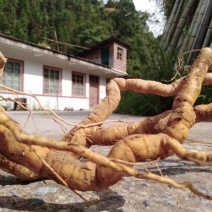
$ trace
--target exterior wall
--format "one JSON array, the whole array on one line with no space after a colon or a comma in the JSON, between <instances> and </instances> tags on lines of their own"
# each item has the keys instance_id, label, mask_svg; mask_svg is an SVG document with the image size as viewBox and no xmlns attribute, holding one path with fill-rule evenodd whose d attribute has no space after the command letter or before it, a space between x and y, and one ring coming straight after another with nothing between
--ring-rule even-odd
<instances>
[{"instance_id":1,"label":"exterior wall","mask_svg":"<svg viewBox=\"0 0 212 212\"><path fill-rule=\"evenodd\" d=\"M94 62L102 64L101 63L101 52L99 49L95 51L90 53L87 55L83 56L83 58L90 60Z\"/></svg>"},{"instance_id":2,"label":"exterior wall","mask_svg":"<svg viewBox=\"0 0 212 212\"><path fill-rule=\"evenodd\" d=\"M64 108L69 107L73 108L74 110L78 110L83 109L88 110L89 108L89 99L83 98L79 99L81 98L64 97L60 96L61 97L53 96L38 96L39 101L43 104L42 105L49 109L56 110L64 110ZM28 97L29 107L31 106L32 109L40 109L40 107L34 99Z\"/></svg>"},{"instance_id":3,"label":"exterior wall","mask_svg":"<svg viewBox=\"0 0 212 212\"><path fill-rule=\"evenodd\" d=\"M99 93L99 101L103 100L105 98L106 94L106 78L100 77Z\"/></svg>"},{"instance_id":4,"label":"exterior wall","mask_svg":"<svg viewBox=\"0 0 212 212\"><path fill-rule=\"evenodd\" d=\"M59 110L63 111L65 107L71 107L75 110L78 110L83 109L88 110L89 108L89 99L83 99L67 97L47 96L36 96L39 101L45 108L55 110ZM6 98L26 98L27 100L27 106L29 109L36 110L41 110L41 108L40 106L34 98L32 97L22 95L12 94L4 94L1 96L4 96ZM2 102L1 105L6 106L7 106L8 110L14 110L14 102L8 101L6 102Z\"/></svg>"},{"instance_id":5,"label":"exterior wall","mask_svg":"<svg viewBox=\"0 0 212 212\"><path fill-rule=\"evenodd\" d=\"M43 93L43 78L40 76L43 76L43 65L32 61L26 60L24 62L24 68L23 85L23 91L29 93L38 95L42 95Z\"/></svg>"},{"instance_id":6,"label":"exterior wall","mask_svg":"<svg viewBox=\"0 0 212 212\"><path fill-rule=\"evenodd\" d=\"M97 49L95 50L87 55L83 56L83 58L90 60L94 62L102 64L101 63L101 49ZM113 69L114 65L114 61L113 56L114 58L114 53L113 46L111 45L107 45L102 48L109 48L109 67L112 67Z\"/></svg>"},{"instance_id":7,"label":"exterior wall","mask_svg":"<svg viewBox=\"0 0 212 212\"><path fill-rule=\"evenodd\" d=\"M86 93L86 98L89 98L89 74L86 74L86 89L85 87L86 91L85 90Z\"/></svg>"},{"instance_id":8,"label":"exterior wall","mask_svg":"<svg viewBox=\"0 0 212 212\"><path fill-rule=\"evenodd\" d=\"M120 70L126 73L127 67L127 51L126 47L123 46L117 43L113 43L106 45L100 48L109 48L109 67L119 70ZM94 62L101 63L101 49L95 49L97 50L93 50L93 52L88 52L90 53L84 56L83 57ZM117 49L120 48L123 50L122 60L118 60L117 57Z\"/></svg>"},{"instance_id":9,"label":"exterior wall","mask_svg":"<svg viewBox=\"0 0 212 212\"><path fill-rule=\"evenodd\" d=\"M84 109L87 110L89 109L89 72L85 76L85 97L79 98L72 97L72 71L67 69L62 69L61 90L61 95L43 95L43 66L49 64L43 64L37 63L33 61L25 60L23 63L24 68L23 81L23 92L28 93L37 97L41 104L45 107L49 109L56 110L64 110L65 107L70 107L76 110ZM27 98L27 107L36 110L40 110L41 108L37 102L33 97L17 94L13 94L10 92L4 91L6 92L1 92L1 95L6 98ZM100 84L99 95L101 101L105 96L106 79L104 77L100 77ZM9 110L14 110L14 102L1 102L2 105L7 106ZM16 59L15 57L10 59ZM59 66L55 68L60 68Z\"/></svg>"},{"instance_id":10,"label":"exterior wall","mask_svg":"<svg viewBox=\"0 0 212 212\"><path fill-rule=\"evenodd\" d=\"M107 45L106 48L109 48L109 66L113 68L114 68L114 58L113 45Z\"/></svg>"},{"instance_id":11,"label":"exterior wall","mask_svg":"<svg viewBox=\"0 0 212 212\"><path fill-rule=\"evenodd\" d=\"M0 94L2 97L15 99L16 98L26 98L27 102L27 107L31 109L41 109L39 105L31 95L36 96L37 98L44 107L54 110L63 110L67 107L73 108L74 110L85 109L89 109L89 91L90 87L89 82L89 74L94 75L99 77L98 97L100 102L105 97L106 79L110 79L122 75L127 75L119 68L116 70L98 64L94 64L90 62L54 51L46 48L40 47L35 44L20 41L20 40L6 36L0 35L0 39L1 51L8 60L18 60L22 63L23 62L22 91L29 94L28 96L3 90L0 90ZM44 80L43 77L43 67L46 66L61 70L61 93L58 95L43 95L43 89ZM72 96L72 73L76 72L85 75L85 96L76 98ZM115 64L114 61L115 49L113 43L103 46L109 48L109 57L110 61L109 66L114 68ZM95 62L101 63L101 49L94 54L92 54L86 58L92 60ZM9 101L5 102L1 100L0 104L7 107L10 111L14 109L14 101Z\"/></svg>"},{"instance_id":12,"label":"exterior wall","mask_svg":"<svg viewBox=\"0 0 212 212\"><path fill-rule=\"evenodd\" d=\"M62 69L62 89L61 93L62 91L62 96L71 96L72 94L72 84L70 83L72 80L72 71L67 69Z\"/></svg>"},{"instance_id":13,"label":"exterior wall","mask_svg":"<svg viewBox=\"0 0 212 212\"><path fill-rule=\"evenodd\" d=\"M127 51L125 47L116 43L114 43L113 50L114 55L113 56L114 60L114 64L113 68L118 70L122 70L122 71L126 72L127 68ZM118 48L122 49L123 51L122 60L117 59L117 55L118 51L117 53Z\"/></svg>"}]
</instances>

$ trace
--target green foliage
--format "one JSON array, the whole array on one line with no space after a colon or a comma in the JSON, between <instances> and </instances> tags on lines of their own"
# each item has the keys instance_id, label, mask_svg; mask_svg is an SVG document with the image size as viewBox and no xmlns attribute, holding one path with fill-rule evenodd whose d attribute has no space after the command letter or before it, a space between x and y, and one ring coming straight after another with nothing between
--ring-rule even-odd
<instances>
[{"instance_id":1,"label":"green foliage","mask_svg":"<svg viewBox=\"0 0 212 212\"><path fill-rule=\"evenodd\" d=\"M122 94L122 98L120 103L116 110L117 113L127 114L134 115L149 116L158 114L166 110L170 109L171 105L167 104L167 99L163 97L158 96L151 94L139 94L132 91L127 91L123 93ZM173 98L170 98L169 102L173 102Z\"/></svg>"},{"instance_id":2,"label":"green foliage","mask_svg":"<svg viewBox=\"0 0 212 212\"><path fill-rule=\"evenodd\" d=\"M125 92L122 96L121 102L116 111L116 112L121 113L135 115L135 114L148 116L151 115L155 115L170 109L172 109L173 97L162 97L151 94L139 94L132 92ZM178 58L174 55L168 54L158 47L156 42L155 44L155 48L152 49L152 55L149 55L149 62L145 63L145 69L143 69L148 71L142 73L142 78L148 80L152 80L164 83L164 84L168 84L172 82L172 78L175 76L176 70L174 70L174 65ZM148 52L145 52L146 61L148 61ZM179 78L179 75L176 76ZM183 75L183 73L180 74ZM145 50L145 45L144 48ZM140 67L141 69L141 64Z\"/></svg>"},{"instance_id":3,"label":"green foliage","mask_svg":"<svg viewBox=\"0 0 212 212\"><path fill-rule=\"evenodd\" d=\"M212 103L212 94L211 96L212 92L212 87L204 86L203 85L201 93L199 97L195 103L195 105L203 104L207 104Z\"/></svg>"},{"instance_id":4,"label":"green foliage","mask_svg":"<svg viewBox=\"0 0 212 212\"><path fill-rule=\"evenodd\" d=\"M53 49L57 49L57 45L53 42L49 40L45 40L45 38L55 40L56 36L59 41L86 47L92 46L112 36L116 36L126 42L131 46L128 52L128 73L132 76L143 78L143 72L146 72L152 62L151 60L155 46L156 40L151 32L149 32L146 22L150 14L137 11L132 0L108 0L107 2L99 0L41 0L18 0L10 1L0 0L0 20L1 18L0 32L10 35L25 41L29 41L35 43L45 43ZM59 50L71 54L78 54L80 50L79 48L62 45L59 44Z\"/></svg>"},{"instance_id":5,"label":"green foliage","mask_svg":"<svg viewBox=\"0 0 212 212\"><path fill-rule=\"evenodd\" d=\"M168 19L171 13L175 3L175 1L171 0L153 0L151 1L155 1L157 4L161 9L163 11L166 18L167 19Z\"/></svg>"}]
</instances>

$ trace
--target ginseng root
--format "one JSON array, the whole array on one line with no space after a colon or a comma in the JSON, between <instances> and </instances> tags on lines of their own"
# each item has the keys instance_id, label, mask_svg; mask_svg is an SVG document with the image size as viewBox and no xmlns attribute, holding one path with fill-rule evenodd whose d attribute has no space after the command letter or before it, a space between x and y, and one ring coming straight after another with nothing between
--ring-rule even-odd
<instances>
[{"instance_id":1,"label":"ginseng root","mask_svg":"<svg viewBox=\"0 0 212 212\"><path fill-rule=\"evenodd\" d=\"M175 154L181 159L191 161L200 164L212 164L212 152L199 151L193 150L186 150L182 145L188 136L190 128L200 121L212 121L212 108L211 104L193 106L200 93L203 84L212 85L212 80L211 73L207 73L212 68L212 49L208 48L203 48L198 57L190 68L188 75L168 85L153 81L147 81L143 80L115 78L110 81L106 89L107 96L91 113L88 117L70 131L59 141L52 139L37 136L24 132L18 124L8 116L4 109L0 107L0 140L1 144L0 153L0 168L5 171L11 173L24 180L43 178L51 179L74 190L89 191L94 191L104 189L118 182L126 175L152 180L179 188L188 188L194 193L208 199L212 199L212 197L202 193L197 190L189 183L185 183L179 184L170 179L147 172L140 172L132 167L137 162L153 161L160 158L161 160ZM150 93L162 96L170 96L175 95L172 109L156 116L147 118L143 121L127 124L114 126L107 128L102 128L102 124L112 113L116 108L119 103L121 96L119 92L129 90L141 93ZM89 149L90 145L113 145L108 156L104 156ZM7 59L0 55L2 69ZM85 158L87 161L81 163L80 158Z\"/></svg>"}]
</instances>

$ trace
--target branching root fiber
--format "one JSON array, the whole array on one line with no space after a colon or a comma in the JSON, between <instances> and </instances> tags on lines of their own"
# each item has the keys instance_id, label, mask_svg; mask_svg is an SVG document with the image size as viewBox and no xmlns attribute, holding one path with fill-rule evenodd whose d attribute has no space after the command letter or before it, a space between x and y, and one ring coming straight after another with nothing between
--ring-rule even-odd
<instances>
[{"instance_id":1,"label":"branching root fiber","mask_svg":"<svg viewBox=\"0 0 212 212\"><path fill-rule=\"evenodd\" d=\"M163 84L159 82L142 80L143 79L129 79L115 78L110 81L107 86L106 91L107 96L90 114L90 115L64 135L60 141L38 136L24 132L20 125L12 119L2 107L0 107L0 169L14 175L23 180L44 179L52 179L58 183L68 187L72 190L89 191L95 191L107 188L121 180L126 175L142 179L147 179L170 185L177 188L182 189L187 188L197 195L212 200L212 197L197 190L189 182L179 183L166 177L154 174L144 169L143 171L135 169L134 164L149 161L162 160L174 154L176 154L180 159L191 161L198 164L212 165L212 152L208 151L187 150L182 145L188 137L189 129L199 122L204 121L212 121L212 104L204 105L194 105L201 92L202 85L206 85L210 86L212 83L212 74L208 73L212 65L212 49L208 48L203 48L198 57L190 68L189 73L183 77L170 84ZM119 124L106 128L102 126L105 120L112 114L119 104L121 97L121 91L126 91L130 90L141 93L149 93L161 96L175 96L172 109L152 117L146 118L145 120L132 123ZM105 156L90 149L91 145L112 146L109 154ZM0 55L0 76L3 72L4 66L7 61L1 53ZM84 158L83 162L80 158Z\"/></svg>"}]
</instances>

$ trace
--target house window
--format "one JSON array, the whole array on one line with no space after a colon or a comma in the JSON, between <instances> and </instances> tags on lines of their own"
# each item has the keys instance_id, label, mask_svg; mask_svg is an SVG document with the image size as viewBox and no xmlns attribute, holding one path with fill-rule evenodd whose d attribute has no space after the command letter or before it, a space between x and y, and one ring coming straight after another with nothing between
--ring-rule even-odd
<instances>
[{"instance_id":1,"label":"house window","mask_svg":"<svg viewBox=\"0 0 212 212\"><path fill-rule=\"evenodd\" d=\"M99 77L98 76L90 75L89 78L90 83L95 84L99 84Z\"/></svg>"},{"instance_id":2,"label":"house window","mask_svg":"<svg viewBox=\"0 0 212 212\"><path fill-rule=\"evenodd\" d=\"M12 60L8 60L8 61L5 65L4 71L2 77L2 79L0 81L1 84L14 89L20 91L22 90L23 74L23 62Z\"/></svg>"},{"instance_id":3,"label":"house window","mask_svg":"<svg viewBox=\"0 0 212 212\"><path fill-rule=\"evenodd\" d=\"M123 49L118 47L117 50L117 59L119 60L123 60Z\"/></svg>"},{"instance_id":4,"label":"house window","mask_svg":"<svg viewBox=\"0 0 212 212\"><path fill-rule=\"evenodd\" d=\"M44 79L43 92L45 94L49 94L53 95L58 94L56 95L60 94L61 82L61 70L55 68L45 67L44 68L43 75Z\"/></svg>"},{"instance_id":5,"label":"house window","mask_svg":"<svg viewBox=\"0 0 212 212\"><path fill-rule=\"evenodd\" d=\"M103 48L101 51L101 64L109 66L109 48Z\"/></svg>"},{"instance_id":6,"label":"house window","mask_svg":"<svg viewBox=\"0 0 212 212\"><path fill-rule=\"evenodd\" d=\"M85 95L85 75L83 74L77 73L73 73L72 76L72 95L75 96L84 97Z\"/></svg>"}]
</instances>

